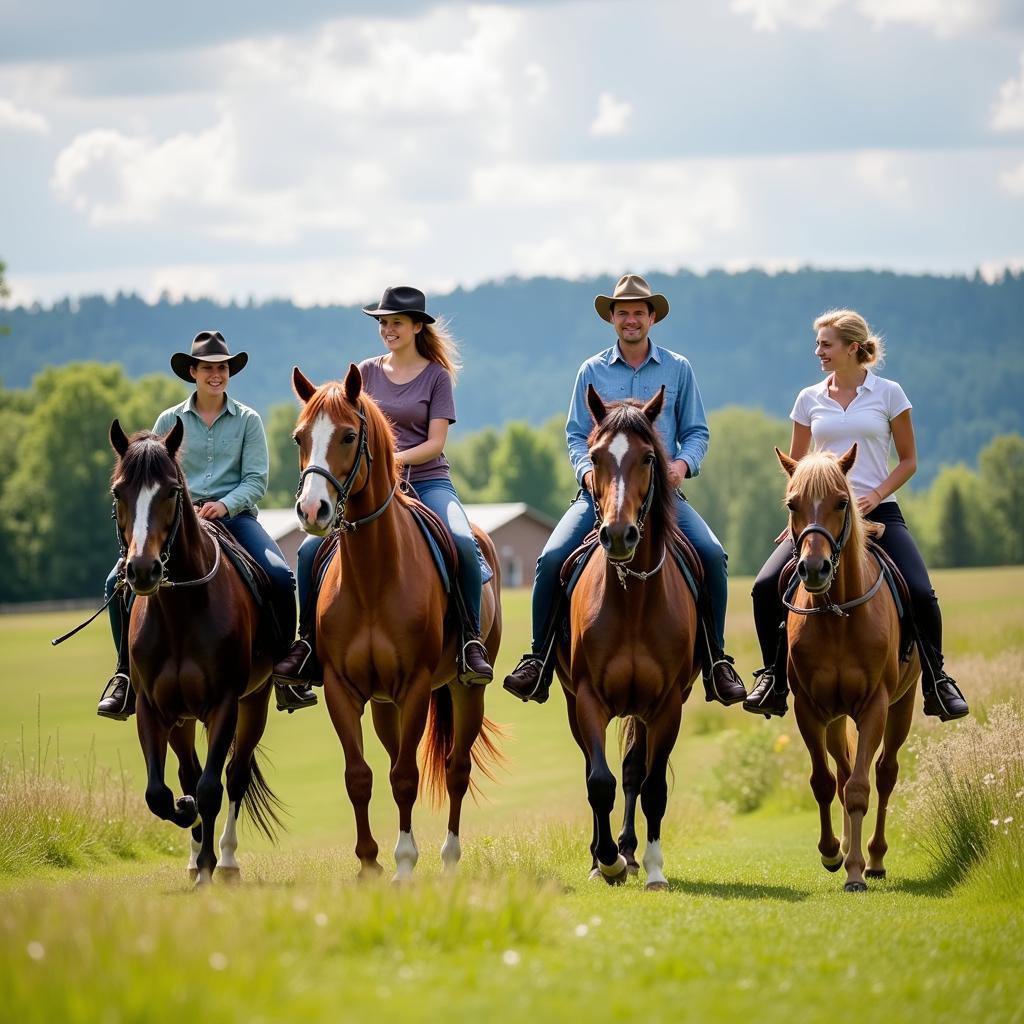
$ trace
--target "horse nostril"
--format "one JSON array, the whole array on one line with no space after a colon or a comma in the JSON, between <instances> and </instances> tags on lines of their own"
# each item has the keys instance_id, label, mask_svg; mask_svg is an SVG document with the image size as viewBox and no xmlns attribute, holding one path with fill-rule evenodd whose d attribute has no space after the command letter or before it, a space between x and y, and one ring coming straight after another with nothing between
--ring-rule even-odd
<instances>
[{"instance_id":1,"label":"horse nostril","mask_svg":"<svg viewBox=\"0 0 1024 1024\"><path fill-rule=\"evenodd\" d=\"M319 505L317 520L326 520L330 514L330 507L327 501L321 498Z\"/></svg>"},{"instance_id":2,"label":"horse nostril","mask_svg":"<svg viewBox=\"0 0 1024 1024\"><path fill-rule=\"evenodd\" d=\"M126 566L125 571L127 579L131 582L135 580L136 574L135 568L133 563L129 561Z\"/></svg>"},{"instance_id":3,"label":"horse nostril","mask_svg":"<svg viewBox=\"0 0 1024 1024\"><path fill-rule=\"evenodd\" d=\"M611 546L610 536L606 526L602 526L599 530L598 535L599 541L604 549L609 550Z\"/></svg>"},{"instance_id":4,"label":"horse nostril","mask_svg":"<svg viewBox=\"0 0 1024 1024\"><path fill-rule=\"evenodd\" d=\"M805 561L801 559L797 564L796 571L801 580L806 581L808 574L807 567Z\"/></svg>"},{"instance_id":5,"label":"horse nostril","mask_svg":"<svg viewBox=\"0 0 1024 1024\"><path fill-rule=\"evenodd\" d=\"M639 542L640 536L638 528L634 525L630 524L627 528L624 535L624 540L627 547L632 548L636 546Z\"/></svg>"}]
</instances>

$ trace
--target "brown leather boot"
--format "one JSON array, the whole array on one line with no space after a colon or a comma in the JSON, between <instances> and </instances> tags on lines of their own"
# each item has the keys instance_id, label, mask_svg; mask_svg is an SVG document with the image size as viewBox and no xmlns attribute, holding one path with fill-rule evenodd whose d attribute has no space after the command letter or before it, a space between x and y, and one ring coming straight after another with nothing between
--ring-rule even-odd
<instances>
[{"instance_id":1,"label":"brown leather boot","mask_svg":"<svg viewBox=\"0 0 1024 1024\"><path fill-rule=\"evenodd\" d=\"M524 702L533 701L542 704L549 698L550 680L543 679L543 658L532 653L524 655L515 669L504 679L503 688Z\"/></svg>"},{"instance_id":2,"label":"brown leather boot","mask_svg":"<svg viewBox=\"0 0 1024 1024\"><path fill-rule=\"evenodd\" d=\"M300 635L283 658L275 664L273 673L275 682L284 685L322 685L322 670L312 645L308 639Z\"/></svg>"},{"instance_id":3,"label":"brown leather boot","mask_svg":"<svg viewBox=\"0 0 1024 1024\"><path fill-rule=\"evenodd\" d=\"M478 635L472 635L467 632L462 652L463 671L459 674L459 681L466 685L484 685L491 682L493 678L493 669L489 662L488 652Z\"/></svg>"},{"instance_id":4,"label":"brown leather boot","mask_svg":"<svg viewBox=\"0 0 1024 1024\"><path fill-rule=\"evenodd\" d=\"M740 678L733 667L733 660L729 655L722 654L713 662L710 673L705 674L706 702L716 701L727 707L744 700L747 696L746 690Z\"/></svg>"}]
</instances>

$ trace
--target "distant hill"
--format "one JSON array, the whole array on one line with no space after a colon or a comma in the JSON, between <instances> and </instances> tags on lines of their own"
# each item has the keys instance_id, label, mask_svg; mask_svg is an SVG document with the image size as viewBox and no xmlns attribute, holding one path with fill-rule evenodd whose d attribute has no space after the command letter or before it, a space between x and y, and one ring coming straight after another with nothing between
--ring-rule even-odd
<instances>
[{"instance_id":1,"label":"distant hill","mask_svg":"<svg viewBox=\"0 0 1024 1024\"><path fill-rule=\"evenodd\" d=\"M672 314L652 335L658 343L686 354L694 366L708 410L731 404L759 407L774 415L787 416L797 390L819 378L810 323L824 309L844 305L859 309L888 340L889 356L882 373L900 380L914 404L921 459L920 483L931 479L939 464L972 460L995 434L1024 430L1024 275L1009 275L993 284L979 278L807 270L772 275L762 272L649 274L651 286L669 296ZM149 304L132 295L110 301L97 297L57 303L51 308L15 308L0 315L12 332L1 340L4 386L24 388L43 367L81 360L119 361L132 376L168 369L169 353L186 348L198 329L220 328L234 350L248 349L252 360L231 393L262 411L290 397L290 367L297 362L316 381L343 374L349 362L381 351L374 324L355 307L299 308L285 301L225 306L206 300ZM430 309L450 318L467 363L456 392L462 432L519 418L536 424L564 410L579 362L612 343L614 336L593 312L592 297L614 285L608 277L579 281L540 278L504 280L430 299Z\"/></svg>"}]
</instances>

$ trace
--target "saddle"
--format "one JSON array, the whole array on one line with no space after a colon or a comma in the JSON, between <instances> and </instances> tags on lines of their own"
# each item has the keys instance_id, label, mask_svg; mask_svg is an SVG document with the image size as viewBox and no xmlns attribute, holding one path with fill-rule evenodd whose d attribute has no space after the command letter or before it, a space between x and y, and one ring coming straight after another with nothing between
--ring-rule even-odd
<instances>
[{"instance_id":1,"label":"saddle","mask_svg":"<svg viewBox=\"0 0 1024 1024\"><path fill-rule=\"evenodd\" d=\"M704 578L703 568L698 555L691 542L680 533L678 541L670 546L670 552L675 560L695 600L698 601ZM560 581L563 588L566 600L570 597L584 569L598 546L598 533L594 529L584 540L565 560L560 571Z\"/></svg>"},{"instance_id":2,"label":"saddle","mask_svg":"<svg viewBox=\"0 0 1024 1024\"><path fill-rule=\"evenodd\" d=\"M895 562L874 540L868 540L868 551L876 559L895 604L901 628L899 655L901 662L909 659L914 643L915 633L911 612L911 604L909 588L906 581ZM791 601L800 582L795 574L797 559L794 555L784 566L779 578L779 595L785 601Z\"/></svg>"}]
</instances>

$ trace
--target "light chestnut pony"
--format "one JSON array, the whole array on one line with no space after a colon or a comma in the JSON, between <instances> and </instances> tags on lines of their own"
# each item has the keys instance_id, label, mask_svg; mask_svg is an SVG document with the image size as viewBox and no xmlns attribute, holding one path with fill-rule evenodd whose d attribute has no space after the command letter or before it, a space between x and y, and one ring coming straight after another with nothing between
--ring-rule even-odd
<instances>
[{"instance_id":1,"label":"light chestnut pony","mask_svg":"<svg viewBox=\"0 0 1024 1024\"><path fill-rule=\"evenodd\" d=\"M342 531L338 554L330 564L319 593L316 618L316 646L324 668L324 692L330 716L344 749L346 786L355 811L360 877L379 874L378 846L371 833L368 810L373 775L363 753L361 717L369 701L375 729L391 760L390 782L399 813L395 882L409 879L419 855L412 832L412 811L420 780L416 749L423 738L425 783L438 801L446 785L450 806L448 833L440 854L445 871L453 871L461 855L460 817L473 763L485 771L501 757L491 738L501 732L484 715L484 686L458 683L456 660L458 629L446 629L447 598L427 543L398 484L391 424L363 389L359 369L351 364L344 383L333 381L317 387L295 366L292 386L304 405L294 433L303 473L296 509L302 529L320 537L335 529ZM487 535L475 528L476 537L495 575L484 588L480 632L493 665L501 637L500 580L497 556Z\"/></svg>"},{"instance_id":2,"label":"light chestnut pony","mask_svg":"<svg viewBox=\"0 0 1024 1024\"><path fill-rule=\"evenodd\" d=\"M886 810L898 773L897 753L909 734L920 668L916 648L909 662L899 661L900 625L894 600L887 585L876 586L881 569L867 547L867 533L879 529L862 518L846 477L856 458L856 444L844 454L812 453L797 462L776 449L778 458L789 479L786 498L800 584L792 599L788 619L788 675L793 691L796 720L812 761L810 784L820 811L820 852L823 865L832 872L846 866L846 892L867 890L866 878L884 878ZM883 749L875 767L878 804L875 831L867 846L867 863L862 848L862 826L870 796L869 765L880 743ZM842 843L833 832L830 808L838 783L830 770L827 753L835 759L843 818Z\"/></svg>"}]
</instances>

